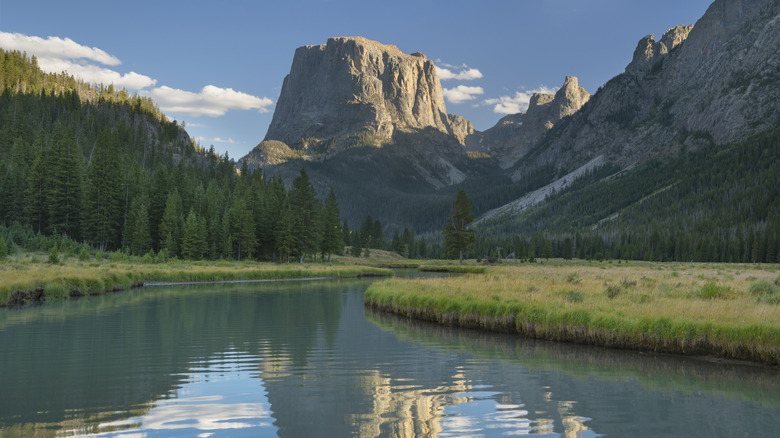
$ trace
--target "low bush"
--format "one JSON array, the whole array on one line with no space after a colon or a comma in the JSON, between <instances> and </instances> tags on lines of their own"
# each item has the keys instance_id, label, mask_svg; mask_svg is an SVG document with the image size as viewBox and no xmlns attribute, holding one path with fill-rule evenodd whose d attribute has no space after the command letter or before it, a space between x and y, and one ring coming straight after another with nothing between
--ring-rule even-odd
<instances>
[{"instance_id":1,"label":"low bush","mask_svg":"<svg viewBox=\"0 0 780 438\"><path fill-rule=\"evenodd\" d=\"M730 287L718 285L714 282L707 282L698 290L692 293L694 297L702 299L731 299L736 298L736 293Z\"/></svg>"},{"instance_id":2,"label":"low bush","mask_svg":"<svg viewBox=\"0 0 780 438\"><path fill-rule=\"evenodd\" d=\"M753 297L755 297L758 302L766 302L772 304L780 304L780 286L776 285L764 280L758 280L751 283L749 287L749 291Z\"/></svg>"}]
</instances>

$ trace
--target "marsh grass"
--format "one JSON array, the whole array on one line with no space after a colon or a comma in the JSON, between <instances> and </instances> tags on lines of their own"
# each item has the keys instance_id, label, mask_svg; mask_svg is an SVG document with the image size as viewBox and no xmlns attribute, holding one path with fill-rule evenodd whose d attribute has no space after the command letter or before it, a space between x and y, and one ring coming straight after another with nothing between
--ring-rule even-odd
<instances>
[{"instance_id":1,"label":"marsh grass","mask_svg":"<svg viewBox=\"0 0 780 438\"><path fill-rule=\"evenodd\" d=\"M25 256L0 264L0 306L29 304L43 297L47 300L57 300L74 296L99 295L107 292L125 290L142 285L146 282L198 282L326 277L331 278L341 278L367 276L392 276L392 271L383 268L352 265L318 264L301 265L297 264L281 265L251 262L192 262L172 261L162 264L144 264L141 259L115 258L81 261L76 254L68 258L63 258L58 264L42 263L35 257Z\"/></svg>"},{"instance_id":2,"label":"marsh grass","mask_svg":"<svg viewBox=\"0 0 780 438\"><path fill-rule=\"evenodd\" d=\"M776 364L780 362L780 304L763 298L779 296L768 286L774 286L776 267L762 268L740 264L739 271L723 276L717 275L717 269L736 269L732 265L632 263L606 265L573 262L556 264L503 266L489 268L485 274L431 279L388 279L371 284L365 296L366 304L404 315L453 325L519 333L534 337L616 347L690 354L707 354Z\"/></svg>"}]
</instances>

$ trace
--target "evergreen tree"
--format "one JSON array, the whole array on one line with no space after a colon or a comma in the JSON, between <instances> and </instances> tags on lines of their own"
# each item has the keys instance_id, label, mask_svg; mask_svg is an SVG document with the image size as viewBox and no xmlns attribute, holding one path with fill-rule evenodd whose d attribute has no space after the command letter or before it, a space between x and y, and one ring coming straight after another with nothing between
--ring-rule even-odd
<instances>
[{"instance_id":1,"label":"evergreen tree","mask_svg":"<svg viewBox=\"0 0 780 438\"><path fill-rule=\"evenodd\" d=\"M349 247L352 243L351 237L351 233L346 219L345 218L342 226L343 238L344 245Z\"/></svg>"},{"instance_id":2,"label":"evergreen tree","mask_svg":"<svg viewBox=\"0 0 780 438\"><path fill-rule=\"evenodd\" d=\"M81 150L76 142L72 131L59 124L54 133L52 152L54 158L50 181L51 187L47 193L48 197L47 201L50 231L54 234L63 233L74 239L80 238L83 197L83 182L84 178L83 161Z\"/></svg>"},{"instance_id":3,"label":"evergreen tree","mask_svg":"<svg viewBox=\"0 0 780 438\"><path fill-rule=\"evenodd\" d=\"M340 227L340 213L335 194L332 187L324 202L322 211L321 224L321 244L320 249L324 257L327 253L327 260L331 262L331 255L334 253L339 254L343 254L344 244L343 237L343 233Z\"/></svg>"},{"instance_id":4,"label":"evergreen tree","mask_svg":"<svg viewBox=\"0 0 780 438\"><path fill-rule=\"evenodd\" d=\"M44 131L41 130L34 146L34 159L28 177L26 187L26 208L27 222L32 225L34 231L38 233L43 233L48 227L48 208L47 204L50 172L50 164L47 159L50 155L46 148Z\"/></svg>"},{"instance_id":5,"label":"evergreen tree","mask_svg":"<svg viewBox=\"0 0 780 438\"><path fill-rule=\"evenodd\" d=\"M189 260L199 260L202 258L204 245L204 235L200 233L202 232L201 222L192 208L188 214L185 224L183 233L181 249L182 257Z\"/></svg>"},{"instance_id":6,"label":"evergreen tree","mask_svg":"<svg viewBox=\"0 0 780 438\"><path fill-rule=\"evenodd\" d=\"M164 166L160 166L155 169L152 175L149 196L148 212L150 228L150 233L154 248L160 249L164 247L166 235L159 230L166 207L171 185L169 174L169 170Z\"/></svg>"},{"instance_id":7,"label":"evergreen tree","mask_svg":"<svg viewBox=\"0 0 780 438\"><path fill-rule=\"evenodd\" d=\"M416 247L414 235L414 231L407 229L409 228L405 228L401 237L402 248L402 255L409 258L416 258Z\"/></svg>"},{"instance_id":8,"label":"evergreen tree","mask_svg":"<svg viewBox=\"0 0 780 438\"><path fill-rule=\"evenodd\" d=\"M294 231L297 246L295 250L300 262L304 263L306 255L313 253L319 245L319 235L320 229L318 213L320 202L316 199L316 194L305 170L301 168L299 176L293 181L291 189L288 194L288 201L291 212L295 219L293 222L295 226Z\"/></svg>"},{"instance_id":9,"label":"evergreen tree","mask_svg":"<svg viewBox=\"0 0 780 438\"><path fill-rule=\"evenodd\" d=\"M110 131L104 129L98 136L87 172L86 208L88 213L85 218L84 228L85 234L94 244L104 251L109 248L116 248L119 243L120 224L123 216L122 206L124 194L120 155Z\"/></svg>"},{"instance_id":10,"label":"evergreen tree","mask_svg":"<svg viewBox=\"0 0 780 438\"><path fill-rule=\"evenodd\" d=\"M249 209L246 204L245 200L240 197L234 200L233 205L226 214L226 222L227 232L225 236L226 242L229 246L231 256L235 256L239 260L252 257L256 244L255 227L254 220Z\"/></svg>"},{"instance_id":11,"label":"evergreen tree","mask_svg":"<svg viewBox=\"0 0 780 438\"><path fill-rule=\"evenodd\" d=\"M543 244L542 257L546 259L548 259L552 257L553 256L553 252L552 243L549 239L545 239Z\"/></svg>"},{"instance_id":12,"label":"evergreen tree","mask_svg":"<svg viewBox=\"0 0 780 438\"><path fill-rule=\"evenodd\" d=\"M179 195L178 190L174 189L166 198L165 208L159 227L159 233L162 240L160 245L162 249L166 249L169 256L174 257L180 255L180 246L183 229L183 209L181 199Z\"/></svg>"},{"instance_id":13,"label":"evergreen tree","mask_svg":"<svg viewBox=\"0 0 780 438\"><path fill-rule=\"evenodd\" d=\"M223 229L222 222L224 201L225 197L220 189L216 180L212 178L208 186L206 193L206 203L205 224L206 230L204 234L206 238L205 244L207 248L206 253L210 259L218 259L222 253L223 243Z\"/></svg>"},{"instance_id":14,"label":"evergreen tree","mask_svg":"<svg viewBox=\"0 0 780 438\"><path fill-rule=\"evenodd\" d=\"M417 243L417 257L422 259L426 259L428 256L428 252L427 245L424 238L422 236L419 241Z\"/></svg>"},{"instance_id":15,"label":"evergreen tree","mask_svg":"<svg viewBox=\"0 0 780 438\"><path fill-rule=\"evenodd\" d=\"M289 263L290 256L291 256L298 246L296 230L298 227L295 222L300 219L295 215L294 215L289 205L285 201L276 240L280 257L282 259Z\"/></svg>"},{"instance_id":16,"label":"evergreen tree","mask_svg":"<svg viewBox=\"0 0 780 438\"><path fill-rule=\"evenodd\" d=\"M362 253L362 249L361 240L362 240L359 235L357 235L352 237L352 245L350 251L350 255L354 257L359 257Z\"/></svg>"},{"instance_id":17,"label":"evergreen tree","mask_svg":"<svg viewBox=\"0 0 780 438\"><path fill-rule=\"evenodd\" d=\"M361 240L361 244L366 247L370 247L373 245L374 239L373 233L374 231L373 225L374 221L371 215L367 215L366 219L361 226L359 233L359 239Z\"/></svg>"},{"instance_id":18,"label":"evergreen tree","mask_svg":"<svg viewBox=\"0 0 780 438\"><path fill-rule=\"evenodd\" d=\"M272 261L276 261L277 253L279 249L281 235L285 228L285 222L283 222L283 214L286 210L287 198L286 190L283 182L281 178L277 176L270 179L265 200L265 204L261 221L263 224L261 236L261 244L263 248L269 251L266 255L270 257ZM289 251L293 250L290 247Z\"/></svg>"},{"instance_id":19,"label":"evergreen tree","mask_svg":"<svg viewBox=\"0 0 780 438\"><path fill-rule=\"evenodd\" d=\"M562 258L567 260L572 259L573 247L573 242L571 238L567 236L564 240L562 250Z\"/></svg>"},{"instance_id":20,"label":"evergreen tree","mask_svg":"<svg viewBox=\"0 0 780 438\"><path fill-rule=\"evenodd\" d=\"M152 247L148 214L148 200L146 194L142 193L132 201L127 224L125 228L125 245L131 254L140 256L150 251Z\"/></svg>"},{"instance_id":21,"label":"evergreen tree","mask_svg":"<svg viewBox=\"0 0 780 438\"><path fill-rule=\"evenodd\" d=\"M373 222L372 233L373 239L371 247L381 249L384 247L382 226L380 221L377 219Z\"/></svg>"},{"instance_id":22,"label":"evergreen tree","mask_svg":"<svg viewBox=\"0 0 780 438\"><path fill-rule=\"evenodd\" d=\"M464 191L460 190L457 194L455 204L443 228L442 232L444 239L444 245L448 254L458 256L461 264L463 261L463 254L475 242L475 231L470 226L474 219L470 203Z\"/></svg>"}]
</instances>

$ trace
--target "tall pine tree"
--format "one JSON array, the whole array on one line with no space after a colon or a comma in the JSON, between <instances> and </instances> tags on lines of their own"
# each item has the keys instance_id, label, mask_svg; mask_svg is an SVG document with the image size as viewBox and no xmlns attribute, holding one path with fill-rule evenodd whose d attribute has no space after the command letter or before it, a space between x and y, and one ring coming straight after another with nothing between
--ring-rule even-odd
<instances>
[{"instance_id":1,"label":"tall pine tree","mask_svg":"<svg viewBox=\"0 0 780 438\"><path fill-rule=\"evenodd\" d=\"M324 258L326 254L329 262L333 253L342 254L344 248L343 233L340 227L340 213L335 194L332 187L324 202L322 211L321 222L321 241L320 250Z\"/></svg>"},{"instance_id":2,"label":"tall pine tree","mask_svg":"<svg viewBox=\"0 0 780 438\"><path fill-rule=\"evenodd\" d=\"M449 255L457 255L461 264L463 261L463 254L475 242L475 230L469 226L474 221L474 217L470 203L464 191L460 190L457 195L454 207L447 220L442 231L444 238L444 243L446 250Z\"/></svg>"},{"instance_id":3,"label":"tall pine tree","mask_svg":"<svg viewBox=\"0 0 780 438\"><path fill-rule=\"evenodd\" d=\"M65 233L76 241L81 238L81 221L83 202L83 188L84 174L83 157L80 148L77 144L72 131L59 123L54 132L52 150L53 158L50 181L51 187L48 193L48 210L50 231L55 234Z\"/></svg>"}]
</instances>

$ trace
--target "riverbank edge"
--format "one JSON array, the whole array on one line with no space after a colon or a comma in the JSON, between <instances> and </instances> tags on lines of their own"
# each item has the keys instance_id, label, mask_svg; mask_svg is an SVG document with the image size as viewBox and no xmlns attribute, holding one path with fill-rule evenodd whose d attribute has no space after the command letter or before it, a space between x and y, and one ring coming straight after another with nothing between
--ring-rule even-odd
<instances>
[{"instance_id":1,"label":"riverbank edge","mask_svg":"<svg viewBox=\"0 0 780 438\"><path fill-rule=\"evenodd\" d=\"M386 291L378 292L378 283L373 283L364 294L364 305L369 308L413 319L431 322L447 326L501 333L516 334L530 338L589 345L607 348L622 349L691 356L713 356L724 359L752 362L772 366L780 366L780 345L767 345L751 342L749 336L734 339L732 331L731 339L712 323L706 322L692 326L687 322L683 323L667 318L644 318L635 324L640 332L634 333L613 329L622 325L618 318L601 318L593 320L585 311L564 311L556 313L542 307L529 305L515 312L506 313L506 303L482 303L482 313L436 310L426 305L452 309L456 307L430 302L418 306L400 305L394 301L411 292L393 294ZM735 329L746 333L762 331L762 326L754 325ZM572 324L567 321L588 321L584 324Z\"/></svg>"},{"instance_id":2,"label":"riverbank edge","mask_svg":"<svg viewBox=\"0 0 780 438\"><path fill-rule=\"evenodd\" d=\"M156 269L149 271L111 271L58 277L35 283L34 287L0 290L0 308L20 307L44 302L86 296L94 296L123 291L144 286L148 283L171 283L194 284L247 281L300 280L310 278L337 279L372 277L386 277L394 275L391 269L363 266L330 266L317 269L274 269L240 270L222 269L200 270L196 271L183 269L165 270Z\"/></svg>"}]
</instances>

